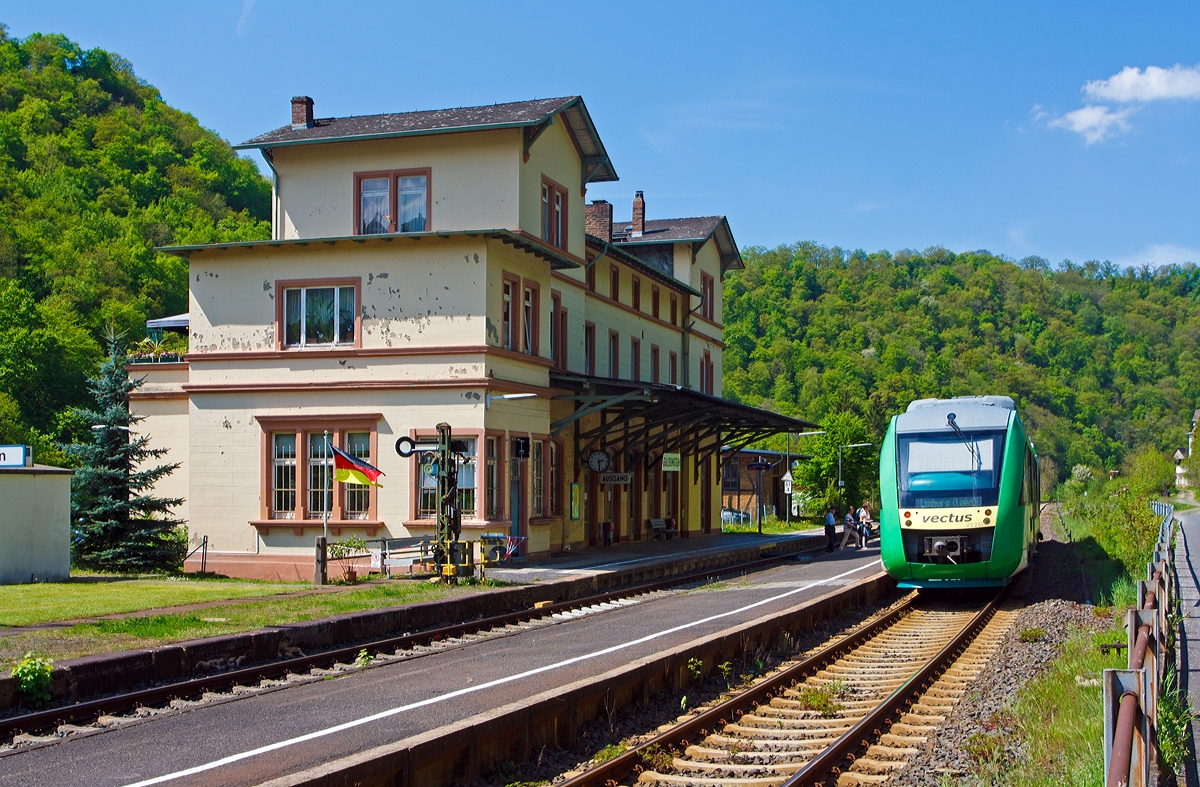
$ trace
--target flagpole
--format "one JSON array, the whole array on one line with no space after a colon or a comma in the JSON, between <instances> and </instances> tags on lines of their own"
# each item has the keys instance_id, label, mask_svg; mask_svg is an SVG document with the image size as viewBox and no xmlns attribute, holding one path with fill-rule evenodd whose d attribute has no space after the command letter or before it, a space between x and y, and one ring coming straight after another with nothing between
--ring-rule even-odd
<instances>
[{"instance_id":1,"label":"flagpole","mask_svg":"<svg viewBox=\"0 0 1200 787\"><path fill-rule=\"evenodd\" d=\"M328 543L329 533L329 527L328 522L329 516L329 512L332 502L333 477L332 466L332 453L330 450L329 437L331 432L324 430L324 448L328 490L323 513L323 530L326 543Z\"/></svg>"}]
</instances>

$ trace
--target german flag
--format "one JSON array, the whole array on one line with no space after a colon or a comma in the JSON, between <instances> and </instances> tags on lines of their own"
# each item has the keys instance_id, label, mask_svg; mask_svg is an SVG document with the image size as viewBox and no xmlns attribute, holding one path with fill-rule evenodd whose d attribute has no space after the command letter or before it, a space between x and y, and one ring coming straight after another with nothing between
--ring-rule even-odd
<instances>
[{"instance_id":1,"label":"german flag","mask_svg":"<svg viewBox=\"0 0 1200 787\"><path fill-rule=\"evenodd\" d=\"M381 486L375 479L384 474L376 468L365 462L348 454L334 446L330 446L334 455L335 481L343 483L353 483L367 485Z\"/></svg>"}]
</instances>

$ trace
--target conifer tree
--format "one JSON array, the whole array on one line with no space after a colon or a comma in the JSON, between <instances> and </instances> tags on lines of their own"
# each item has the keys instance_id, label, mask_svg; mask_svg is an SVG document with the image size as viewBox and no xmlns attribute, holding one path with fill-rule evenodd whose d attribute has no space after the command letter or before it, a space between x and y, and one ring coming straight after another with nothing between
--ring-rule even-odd
<instances>
[{"instance_id":1,"label":"conifer tree","mask_svg":"<svg viewBox=\"0 0 1200 787\"><path fill-rule=\"evenodd\" d=\"M129 430L143 419L129 412L129 394L142 385L142 379L132 380L124 368L126 354L120 346L120 336L109 333L108 356L88 385L97 402L97 410L80 409L78 413L91 429L91 441L71 444L64 448L77 466L72 483L72 562L81 567L126 572L179 571L187 548L186 530L170 511L183 499L154 497L148 494L153 485L179 467L178 463L144 467L148 461L162 458L168 450L147 448L149 437L144 434L133 436Z\"/></svg>"}]
</instances>

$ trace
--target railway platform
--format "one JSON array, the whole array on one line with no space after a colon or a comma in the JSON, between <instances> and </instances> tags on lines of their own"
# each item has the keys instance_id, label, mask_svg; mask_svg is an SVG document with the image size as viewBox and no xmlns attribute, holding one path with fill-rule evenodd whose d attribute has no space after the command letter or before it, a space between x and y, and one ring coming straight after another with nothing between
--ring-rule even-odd
<instances>
[{"instance_id":1,"label":"railway platform","mask_svg":"<svg viewBox=\"0 0 1200 787\"><path fill-rule=\"evenodd\" d=\"M85 725L71 728L66 737L27 749L0 751L0 785L83 785L97 787L160 784L193 785L260 785L279 778L285 782L324 763L358 757L472 718L512 703L524 703L550 688L567 686L753 621L813 601L838 588L881 582L877 548L817 555L810 563L782 562L733 581L651 594L494 631L482 637L451 640L440 646L379 658L378 666L346 673L326 670L261 687L241 689ZM610 570L589 560L579 571ZM633 552L620 556L626 560L642 559Z\"/></svg>"}]
</instances>

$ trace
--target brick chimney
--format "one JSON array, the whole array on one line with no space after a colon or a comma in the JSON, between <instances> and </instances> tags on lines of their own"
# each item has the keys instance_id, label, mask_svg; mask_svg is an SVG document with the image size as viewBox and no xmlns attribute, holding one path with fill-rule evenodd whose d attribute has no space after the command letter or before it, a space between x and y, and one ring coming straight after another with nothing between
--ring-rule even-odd
<instances>
[{"instance_id":1,"label":"brick chimney","mask_svg":"<svg viewBox=\"0 0 1200 787\"><path fill-rule=\"evenodd\" d=\"M296 96L291 99L292 121L292 129L297 130L303 128L312 128L314 124L313 108L314 104L313 99L307 96Z\"/></svg>"},{"instance_id":2,"label":"brick chimney","mask_svg":"<svg viewBox=\"0 0 1200 787\"><path fill-rule=\"evenodd\" d=\"M645 222L645 203L642 191L637 191L633 202L632 217L632 237L637 238L642 236L644 232Z\"/></svg>"},{"instance_id":3,"label":"brick chimney","mask_svg":"<svg viewBox=\"0 0 1200 787\"><path fill-rule=\"evenodd\" d=\"M604 200L597 199L585 206L585 229L587 233L608 242L612 241L613 205Z\"/></svg>"}]
</instances>

